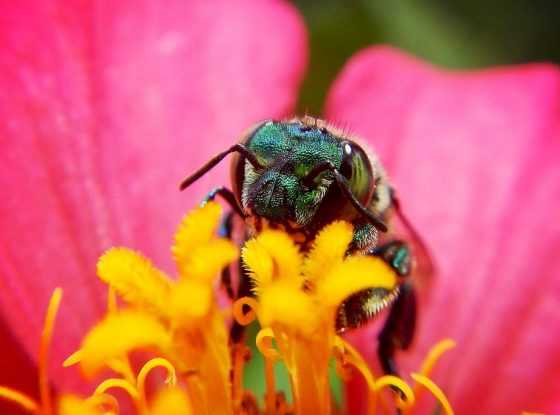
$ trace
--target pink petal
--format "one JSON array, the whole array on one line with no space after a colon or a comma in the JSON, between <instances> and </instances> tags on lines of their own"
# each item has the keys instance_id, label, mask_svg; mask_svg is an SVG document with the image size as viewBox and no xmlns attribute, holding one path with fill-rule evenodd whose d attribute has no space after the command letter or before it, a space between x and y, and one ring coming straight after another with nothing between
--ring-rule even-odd
<instances>
[{"instance_id":1,"label":"pink petal","mask_svg":"<svg viewBox=\"0 0 560 415\"><path fill-rule=\"evenodd\" d=\"M196 204L213 185L226 183L226 164L188 191L179 194L178 183L187 174L235 141L241 132L259 119L284 116L293 107L306 63L306 36L301 19L292 6L282 1L168 1L162 3L147 1L92 2L25 1L5 2L1 9L0 90L0 150L2 201L0 205L0 308L16 335L31 355L35 356L47 301L55 285L64 287L65 293L53 345L52 372L59 382L68 381L70 371L60 369L61 360L77 347L86 328L99 317L105 306L105 290L94 278L96 258L108 247L121 244L140 250L171 271L169 246L174 228L185 211Z\"/></svg>"},{"instance_id":2,"label":"pink petal","mask_svg":"<svg viewBox=\"0 0 560 415\"><path fill-rule=\"evenodd\" d=\"M440 269L429 304L423 311L416 346L411 356L399 358L406 372L418 367L421 358L434 343L445 337L454 338L460 346L442 360L436 379L448 393L457 413L519 413L524 410L549 412L560 397L560 355L557 348L560 329L560 223L557 218L560 207L560 72L556 66L539 64L470 72L446 72L429 66L390 48L373 48L362 52L351 60L333 87L327 105L329 117L351 127L375 146L392 177L405 211L428 241ZM361 337L364 350L374 359L375 334L370 331Z\"/></svg>"}]
</instances>

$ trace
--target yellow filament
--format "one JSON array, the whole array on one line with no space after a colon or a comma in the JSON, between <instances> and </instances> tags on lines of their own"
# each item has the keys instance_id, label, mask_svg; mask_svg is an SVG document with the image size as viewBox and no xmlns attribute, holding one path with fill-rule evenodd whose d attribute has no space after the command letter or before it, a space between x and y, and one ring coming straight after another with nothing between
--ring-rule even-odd
<instances>
[{"instance_id":1,"label":"yellow filament","mask_svg":"<svg viewBox=\"0 0 560 415\"><path fill-rule=\"evenodd\" d=\"M62 295L62 288L56 288L51 297L48 306L40 342L38 362L38 368L39 388L42 411L44 415L52 415L53 411L49 387L48 374L48 362L49 348L55 321L57 313L59 308Z\"/></svg>"},{"instance_id":2,"label":"yellow filament","mask_svg":"<svg viewBox=\"0 0 560 415\"><path fill-rule=\"evenodd\" d=\"M154 369L160 367L166 369L167 373L167 377L165 383L171 386L176 386L177 378L175 369L171 363L167 360L163 358L153 358L146 363L141 369L138 375L137 382L137 392L138 392L141 404L144 408L146 404L146 394L145 387L146 379L149 373Z\"/></svg>"},{"instance_id":3,"label":"yellow filament","mask_svg":"<svg viewBox=\"0 0 560 415\"><path fill-rule=\"evenodd\" d=\"M367 364L362 357L355 348L339 336L335 336L335 347L342 353L344 358L361 373L367 384L369 389L374 390L375 388L375 380Z\"/></svg>"},{"instance_id":4,"label":"yellow filament","mask_svg":"<svg viewBox=\"0 0 560 415\"><path fill-rule=\"evenodd\" d=\"M447 415L453 415L454 413L452 408L450 404L445 395L439 387L428 378L422 375L413 373L412 372L411 376L416 382L422 385L431 392L434 397L436 398Z\"/></svg>"},{"instance_id":5,"label":"yellow filament","mask_svg":"<svg viewBox=\"0 0 560 415\"><path fill-rule=\"evenodd\" d=\"M273 346L272 342L274 338L274 331L270 328L264 328L259 331L256 338L256 346L265 359L265 372L266 390L265 399L266 415L274 415L276 404L276 396L274 372L274 362L281 357L277 349Z\"/></svg>"},{"instance_id":6,"label":"yellow filament","mask_svg":"<svg viewBox=\"0 0 560 415\"><path fill-rule=\"evenodd\" d=\"M421 366L421 375L425 377L429 378L435 365L442 355L447 351L455 347L457 343L451 339L444 339L439 342L431 348L428 354L424 360ZM422 392L422 389L418 383L415 384L413 389L414 395L418 401Z\"/></svg>"},{"instance_id":7,"label":"yellow filament","mask_svg":"<svg viewBox=\"0 0 560 415\"><path fill-rule=\"evenodd\" d=\"M119 405L116 398L109 394L103 393L102 394L94 395L90 397L86 400L88 403L95 407L101 407L105 412L103 413L118 414L120 411Z\"/></svg>"},{"instance_id":8,"label":"yellow filament","mask_svg":"<svg viewBox=\"0 0 560 415\"><path fill-rule=\"evenodd\" d=\"M74 365L79 363L81 360L81 350L77 350L77 351L73 353L68 357L65 359L62 365L66 368Z\"/></svg>"},{"instance_id":9,"label":"yellow filament","mask_svg":"<svg viewBox=\"0 0 560 415\"><path fill-rule=\"evenodd\" d=\"M276 393L274 371L274 360L267 357L265 357L265 379L266 383L265 406L267 415L274 415L276 407Z\"/></svg>"},{"instance_id":10,"label":"yellow filament","mask_svg":"<svg viewBox=\"0 0 560 415\"><path fill-rule=\"evenodd\" d=\"M256 337L256 345L259 351L265 358L275 360L280 358L280 355L277 349L273 346L272 341L275 338L273 330L270 328L264 328L259 331Z\"/></svg>"},{"instance_id":11,"label":"yellow filament","mask_svg":"<svg viewBox=\"0 0 560 415\"><path fill-rule=\"evenodd\" d=\"M351 345L339 336L336 336L334 341L335 347L340 353L340 358L346 361L342 363L348 363L357 369L367 383L368 389L368 414L374 414L377 401L377 394L375 388L375 380L367 364L359 352ZM388 405L381 397L380 402L382 407L387 411Z\"/></svg>"},{"instance_id":12,"label":"yellow filament","mask_svg":"<svg viewBox=\"0 0 560 415\"><path fill-rule=\"evenodd\" d=\"M0 386L0 398L2 398L15 403L27 411L33 413L38 411L39 405L35 400L25 394L7 387Z\"/></svg>"},{"instance_id":13,"label":"yellow filament","mask_svg":"<svg viewBox=\"0 0 560 415\"><path fill-rule=\"evenodd\" d=\"M240 344L233 347L233 371L232 392L233 406L236 411L240 407L243 396L243 370L245 362L250 356L250 350L244 345Z\"/></svg>"},{"instance_id":14,"label":"yellow filament","mask_svg":"<svg viewBox=\"0 0 560 415\"><path fill-rule=\"evenodd\" d=\"M251 323L255 319L256 315L255 309L256 310L258 306L257 302L254 298L248 297L243 297L236 300L233 304L232 310L233 316L237 322L241 325L245 326ZM248 306L250 308L250 312L244 313L244 306Z\"/></svg>"},{"instance_id":15,"label":"yellow filament","mask_svg":"<svg viewBox=\"0 0 560 415\"><path fill-rule=\"evenodd\" d=\"M400 378L396 376L391 375L387 375L381 377L376 381L374 386L374 390L378 391L384 387L389 386L397 389L402 392L405 398L404 401L400 396L397 400L397 406L401 409L405 410L411 408L415 402L415 398L412 390L408 384Z\"/></svg>"},{"instance_id":16,"label":"yellow filament","mask_svg":"<svg viewBox=\"0 0 560 415\"><path fill-rule=\"evenodd\" d=\"M109 378L104 381L98 385L94 392L94 396L98 395L105 394L107 390L114 388L119 388L125 390L131 397L135 402L138 402L139 396L138 392L134 386L126 380L117 378Z\"/></svg>"},{"instance_id":17,"label":"yellow filament","mask_svg":"<svg viewBox=\"0 0 560 415\"><path fill-rule=\"evenodd\" d=\"M456 342L451 339L445 339L435 344L432 348L425 359L421 367L421 374L426 377L429 377L436 363L443 354L456 346Z\"/></svg>"}]
</instances>

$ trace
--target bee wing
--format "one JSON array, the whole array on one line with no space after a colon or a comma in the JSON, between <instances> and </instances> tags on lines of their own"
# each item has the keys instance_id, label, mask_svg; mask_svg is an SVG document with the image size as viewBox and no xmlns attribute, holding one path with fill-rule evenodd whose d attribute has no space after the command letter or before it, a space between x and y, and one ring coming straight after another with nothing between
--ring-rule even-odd
<instances>
[{"instance_id":1,"label":"bee wing","mask_svg":"<svg viewBox=\"0 0 560 415\"><path fill-rule=\"evenodd\" d=\"M395 215L400 223L405 233L406 240L411 244L411 248L414 260L412 275L414 284L424 296L428 296L434 279L437 272L437 268L429 249L424 240L403 212L399 201L393 194L392 199Z\"/></svg>"}]
</instances>

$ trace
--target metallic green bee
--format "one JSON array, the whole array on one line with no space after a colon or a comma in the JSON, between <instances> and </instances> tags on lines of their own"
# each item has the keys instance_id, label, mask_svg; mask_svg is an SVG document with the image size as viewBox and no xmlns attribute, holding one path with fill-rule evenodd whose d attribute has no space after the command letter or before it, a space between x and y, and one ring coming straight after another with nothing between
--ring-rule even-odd
<instances>
[{"instance_id":1,"label":"metallic green bee","mask_svg":"<svg viewBox=\"0 0 560 415\"><path fill-rule=\"evenodd\" d=\"M234 212L243 219L248 236L266 227L281 228L289 232L305 250L321 228L334 220L346 220L354 225L354 235L350 252L360 252L380 257L392 267L399 277L399 286L392 291L374 288L353 295L340 306L336 324L339 332L362 325L385 309L391 309L379 337L379 358L386 373L396 373L394 356L397 349L407 349L411 343L416 322L416 297L410 277L413 265L411 244L416 254L426 252L420 239L401 212L395 194L377 157L354 138L350 139L346 134L322 120L306 116L286 121L265 121L250 129L237 144L217 155L181 183L181 190L186 188L219 163L230 153L235 153L231 166L232 191L221 186L210 192L206 200L221 196L231 205ZM233 293L228 269L224 275L225 286L232 298L250 294L249 279L241 277L237 295ZM392 228L393 217L398 217L408 232L410 243L397 238ZM225 234L232 235L233 212L225 219ZM239 341L241 331L233 329L232 334L233 341Z\"/></svg>"}]
</instances>

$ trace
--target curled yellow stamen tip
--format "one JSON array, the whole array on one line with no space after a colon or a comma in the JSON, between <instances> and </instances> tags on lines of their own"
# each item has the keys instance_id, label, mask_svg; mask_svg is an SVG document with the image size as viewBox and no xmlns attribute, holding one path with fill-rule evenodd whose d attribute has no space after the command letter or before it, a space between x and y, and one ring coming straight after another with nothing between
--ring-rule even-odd
<instances>
[{"instance_id":1,"label":"curled yellow stamen tip","mask_svg":"<svg viewBox=\"0 0 560 415\"><path fill-rule=\"evenodd\" d=\"M6 387L0 386L0 398L10 401L18 405L28 412L33 413L37 412L39 407L38 403L30 397L18 391Z\"/></svg>"},{"instance_id":2,"label":"curled yellow stamen tip","mask_svg":"<svg viewBox=\"0 0 560 415\"><path fill-rule=\"evenodd\" d=\"M416 382L422 385L431 392L434 397L436 398L447 415L453 415L454 413L452 408L444 393L442 391L437 385L428 378L420 374L412 373L411 376Z\"/></svg>"},{"instance_id":3,"label":"curled yellow stamen tip","mask_svg":"<svg viewBox=\"0 0 560 415\"><path fill-rule=\"evenodd\" d=\"M106 393L109 389L117 388L122 389L128 393L134 401L138 401L139 397L138 392L134 386L127 381L123 379L115 378L109 378L104 381L98 385L93 394L93 396L101 395Z\"/></svg>"},{"instance_id":4,"label":"curled yellow stamen tip","mask_svg":"<svg viewBox=\"0 0 560 415\"><path fill-rule=\"evenodd\" d=\"M55 322L62 296L62 288L55 288L49 302L43 328L42 336L41 334L38 362L38 369L40 398L42 409L44 415L52 415L53 411L50 392L49 388L48 373L47 374L49 349Z\"/></svg>"},{"instance_id":5,"label":"curled yellow stamen tip","mask_svg":"<svg viewBox=\"0 0 560 415\"><path fill-rule=\"evenodd\" d=\"M81 350L77 350L77 351L73 353L68 357L65 359L62 365L66 368L74 365L80 363L81 359Z\"/></svg>"},{"instance_id":6,"label":"curled yellow stamen tip","mask_svg":"<svg viewBox=\"0 0 560 415\"><path fill-rule=\"evenodd\" d=\"M400 378L396 376L391 375L387 375L381 377L375 381L374 388L375 391L378 391L387 386L390 386L399 390L404 396L404 400L401 396L397 400L397 407L404 410L411 408L414 404L415 400L414 394L412 390L408 384Z\"/></svg>"},{"instance_id":7,"label":"curled yellow stamen tip","mask_svg":"<svg viewBox=\"0 0 560 415\"><path fill-rule=\"evenodd\" d=\"M275 338L273 330L270 328L264 328L259 331L256 337L256 345L259 351L265 358L273 360L279 359L280 355L277 349L273 346L272 342Z\"/></svg>"},{"instance_id":8,"label":"curled yellow stamen tip","mask_svg":"<svg viewBox=\"0 0 560 415\"><path fill-rule=\"evenodd\" d=\"M137 382L137 389L140 394L145 395L145 385L146 379L149 373L154 369L159 367L164 368L167 372L167 376L165 380L165 384L172 386L176 386L177 380L176 371L174 367L167 359L161 358L153 358L146 363L141 369L138 375Z\"/></svg>"},{"instance_id":9,"label":"curled yellow stamen tip","mask_svg":"<svg viewBox=\"0 0 560 415\"><path fill-rule=\"evenodd\" d=\"M446 352L456 346L456 342L450 338L442 340L432 347L424 361L421 367L421 374L427 377L430 375L433 368L441 356Z\"/></svg>"},{"instance_id":10,"label":"curled yellow stamen tip","mask_svg":"<svg viewBox=\"0 0 560 415\"><path fill-rule=\"evenodd\" d=\"M249 324L255 320L256 314L256 310L258 306L257 302L254 298L248 297L242 297L237 300L233 303L232 310L232 314L235 319L239 324L244 326ZM250 310L247 312L243 311L245 307L249 307Z\"/></svg>"}]
</instances>

